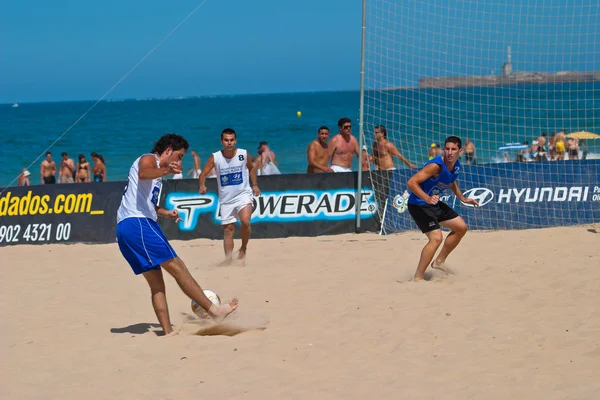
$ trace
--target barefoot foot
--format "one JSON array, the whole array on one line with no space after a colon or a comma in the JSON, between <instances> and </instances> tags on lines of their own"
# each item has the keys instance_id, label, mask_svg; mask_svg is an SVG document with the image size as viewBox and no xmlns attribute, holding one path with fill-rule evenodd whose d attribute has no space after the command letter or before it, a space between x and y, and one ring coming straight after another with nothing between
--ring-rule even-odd
<instances>
[{"instance_id":1,"label":"barefoot foot","mask_svg":"<svg viewBox=\"0 0 600 400\"><path fill-rule=\"evenodd\" d=\"M221 323L227 316L237 309L239 302L238 298L233 298L229 303L222 305L217 306L213 304L209 310L208 313L213 320L213 321L217 323Z\"/></svg>"},{"instance_id":2,"label":"barefoot foot","mask_svg":"<svg viewBox=\"0 0 600 400\"><path fill-rule=\"evenodd\" d=\"M450 274L453 274L453 271L448 268L445 264L444 262L438 262L434 261L431 265L431 268L437 270Z\"/></svg>"}]
</instances>

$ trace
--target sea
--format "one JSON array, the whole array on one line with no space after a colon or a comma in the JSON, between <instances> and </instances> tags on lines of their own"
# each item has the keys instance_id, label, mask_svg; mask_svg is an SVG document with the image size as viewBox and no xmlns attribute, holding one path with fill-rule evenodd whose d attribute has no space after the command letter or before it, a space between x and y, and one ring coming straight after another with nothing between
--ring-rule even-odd
<instances>
[{"instance_id":1,"label":"sea","mask_svg":"<svg viewBox=\"0 0 600 400\"><path fill-rule=\"evenodd\" d=\"M84 154L91 161L90 153L96 152L103 155L107 168L107 179L111 181L125 180L131 163L141 154L150 151L155 140L165 133L172 132L184 135L200 156L203 165L211 153L220 149L220 132L225 128L232 128L237 132L238 147L247 149L251 155L256 155L259 141L266 141L275 153L282 173L305 173L307 164L306 147L316 136L318 128L324 125L330 128L332 136L338 132L337 121L342 117L349 117L353 122L353 134L359 137L360 91L337 91L152 99L102 100L86 114L96 101L0 104L0 134L2 138L0 188L16 184L16 179L23 168L29 168L31 184L40 184L39 165L48 147L58 162L63 151L76 161L79 154ZM364 105L365 144L371 148L374 125L383 124L388 128L388 136L405 156L418 165L426 161L430 144L441 143L448 134L468 138L476 145L479 164L503 161L503 153L497 149L507 143L533 141L543 132L552 133L564 128L567 133L581 130L600 133L600 82L575 83L441 89L401 89L365 92ZM600 153L600 140L586 140L588 158L597 158ZM184 158L184 171L193 167L191 155Z\"/></svg>"}]
</instances>

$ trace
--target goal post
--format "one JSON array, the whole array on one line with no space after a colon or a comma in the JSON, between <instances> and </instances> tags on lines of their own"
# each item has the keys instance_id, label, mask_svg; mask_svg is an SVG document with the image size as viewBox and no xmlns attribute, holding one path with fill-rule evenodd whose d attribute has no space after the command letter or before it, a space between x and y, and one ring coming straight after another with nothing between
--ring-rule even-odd
<instances>
[{"instance_id":1,"label":"goal post","mask_svg":"<svg viewBox=\"0 0 600 400\"><path fill-rule=\"evenodd\" d=\"M477 210L467 207L446 190L443 194L448 204L461 209L472 226L483 229L506 229L581 224L600 219L600 169L598 160L600 152L600 3L596 0L451 0L363 0L363 47L361 51L361 79L360 142L367 146L371 169L369 174L380 205L378 210L383 234L417 228L406 211L407 181L417 169L408 168L411 163L420 169L425 162L441 153L445 138L453 134L463 141L462 170L457 181L463 193L486 204ZM406 160L393 155L397 150Z\"/></svg>"}]
</instances>

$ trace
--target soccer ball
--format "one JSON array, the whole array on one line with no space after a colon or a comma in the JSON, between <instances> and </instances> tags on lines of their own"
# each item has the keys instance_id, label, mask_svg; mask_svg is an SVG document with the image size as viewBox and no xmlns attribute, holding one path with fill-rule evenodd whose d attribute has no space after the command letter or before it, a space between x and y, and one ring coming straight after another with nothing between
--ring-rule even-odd
<instances>
[{"instance_id":1,"label":"soccer ball","mask_svg":"<svg viewBox=\"0 0 600 400\"><path fill-rule=\"evenodd\" d=\"M191 303L191 308L195 315L200 318L205 319L209 318L209 316L205 310L198 304L192 300ZM221 303L220 297L214 292L210 290L203 290L205 295L212 303L216 305L220 305Z\"/></svg>"}]
</instances>

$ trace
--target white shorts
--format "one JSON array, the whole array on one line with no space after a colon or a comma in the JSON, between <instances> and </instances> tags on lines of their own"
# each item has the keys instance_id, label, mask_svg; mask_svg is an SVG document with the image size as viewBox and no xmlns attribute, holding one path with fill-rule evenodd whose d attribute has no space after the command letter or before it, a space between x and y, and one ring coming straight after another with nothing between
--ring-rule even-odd
<instances>
[{"instance_id":1,"label":"white shorts","mask_svg":"<svg viewBox=\"0 0 600 400\"><path fill-rule=\"evenodd\" d=\"M228 204L224 204L220 205L220 213L221 225L226 225L234 223L240 220L239 215L240 211L249 205L252 206L252 198L247 199L249 200L243 201L239 201L234 203Z\"/></svg>"},{"instance_id":2,"label":"white shorts","mask_svg":"<svg viewBox=\"0 0 600 400\"><path fill-rule=\"evenodd\" d=\"M196 169L198 170L193 170L192 175L193 173L192 177L195 179L198 179L201 173L201 169Z\"/></svg>"},{"instance_id":3,"label":"white shorts","mask_svg":"<svg viewBox=\"0 0 600 400\"><path fill-rule=\"evenodd\" d=\"M336 165L331 165L331 169L335 172L337 173L340 172L352 172L352 169L350 168L340 166Z\"/></svg>"}]
</instances>

